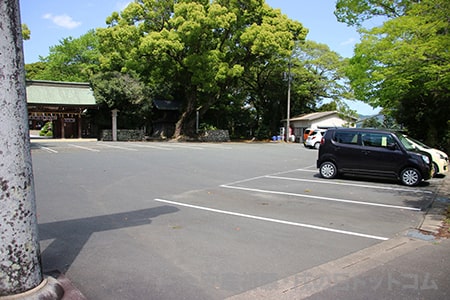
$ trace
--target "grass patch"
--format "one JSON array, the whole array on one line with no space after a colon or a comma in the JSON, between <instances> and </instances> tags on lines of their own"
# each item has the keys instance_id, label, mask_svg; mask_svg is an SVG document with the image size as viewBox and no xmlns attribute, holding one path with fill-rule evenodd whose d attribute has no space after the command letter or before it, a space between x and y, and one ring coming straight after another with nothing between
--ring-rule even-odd
<instances>
[{"instance_id":1,"label":"grass patch","mask_svg":"<svg viewBox=\"0 0 450 300\"><path fill-rule=\"evenodd\" d=\"M446 210L445 212L445 216L444 223L447 223L445 224L450 225L450 205L449 205Z\"/></svg>"},{"instance_id":2,"label":"grass patch","mask_svg":"<svg viewBox=\"0 0 450 300\"><path fill-rule=\"evenodd\" d=\"M445 238L450 238L450 204L445 211L444 214L444 219L442 223L442 225L439 231L439 236Z\"/></svg>"}]
</instances>

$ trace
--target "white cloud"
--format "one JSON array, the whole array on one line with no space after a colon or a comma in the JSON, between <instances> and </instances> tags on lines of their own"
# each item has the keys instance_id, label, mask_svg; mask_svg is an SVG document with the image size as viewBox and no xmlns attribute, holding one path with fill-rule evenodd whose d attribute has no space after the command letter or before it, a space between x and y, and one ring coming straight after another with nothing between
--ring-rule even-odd
<instances>
[{"instance_id":1,"label":"white cloud","mask_svg":"<svg viewBox=\"0 0 450 300\"><path fill-rule=\"evenodd\" d=\"M81 25L83 23L75 21L69 16L65 14L55 16L51 14L46 14L42 17L45 19L51 20L52 22L58 26L68 29L73 29Z\"/></svg>"},{"instance_id":2,"label":"white cloud","mask_svg":"<svg viewBox=\"0 0 450 300\"><path fill-rule=\"evenodd\" d=\"M342 46L352 45L356 43L356 39L354 38L351 38L347 39L347 40L340 43L341 47Z\"/></svg>"}]
</instances>

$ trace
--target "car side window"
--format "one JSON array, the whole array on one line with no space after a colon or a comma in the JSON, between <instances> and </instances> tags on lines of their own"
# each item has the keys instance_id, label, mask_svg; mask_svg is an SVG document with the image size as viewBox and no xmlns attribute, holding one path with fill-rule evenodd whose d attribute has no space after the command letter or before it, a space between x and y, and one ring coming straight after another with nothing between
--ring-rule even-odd
<instances>
[{"instance_id":1,"label":"car side window","mask_svg":"<svg viewBox=\"0 0 450 300\"><path fill-rule=\"evenodd\" d=\"M362 145L365 146L376 147L387 148L389 144L390 145L391 145L395 142L393 138L390 134L380 133L362 133L361 135Z\"/></svg>"},{"instance_id":2,"label":"car side window","mask_svg":"<svg viewBox=\"0 0 450 300\"><path fill-rule=\"evenodd\" d=\"M358 132L341 132L337 131L334 136L333 140L336 142L344 144L354 144L354 145L358 144Z\"/></svg>"}]
</instances>

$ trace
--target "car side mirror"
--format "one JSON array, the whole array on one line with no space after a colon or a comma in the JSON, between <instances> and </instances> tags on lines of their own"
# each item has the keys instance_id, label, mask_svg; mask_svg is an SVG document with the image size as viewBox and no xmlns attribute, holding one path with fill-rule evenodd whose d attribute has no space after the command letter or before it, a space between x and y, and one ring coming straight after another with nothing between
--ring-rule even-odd
<instances>
[{"instance_id":1,"label":"car side mirror","mask_svg":"<svg viewBox=\"0 0 450 300\"><path fill-rule=\"evenodd\" d=\"M398 148L396 143L391 143L387 145L387 148L390 150L397 150Z\"/></svg>"}]
</instances>

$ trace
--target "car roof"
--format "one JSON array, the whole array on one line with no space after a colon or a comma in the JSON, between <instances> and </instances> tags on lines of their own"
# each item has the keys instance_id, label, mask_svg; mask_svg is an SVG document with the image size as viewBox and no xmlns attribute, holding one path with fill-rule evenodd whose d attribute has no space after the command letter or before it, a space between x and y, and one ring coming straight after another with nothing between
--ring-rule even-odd
<instances>
[{"instance_id":1,"label":"car roof","mask_svg":"<svg viewBox=\"0 0 450 300\"><path fill-rule=\"evenodd\" d=\"M338 131L361 132L367 132L386 133L394 133L397 131L386 129L368 128L356 128L338 127L333 127L335 128L330 128L327 130L331 131L335 131L340 130Z\"/></svg>"}]
</instances>

